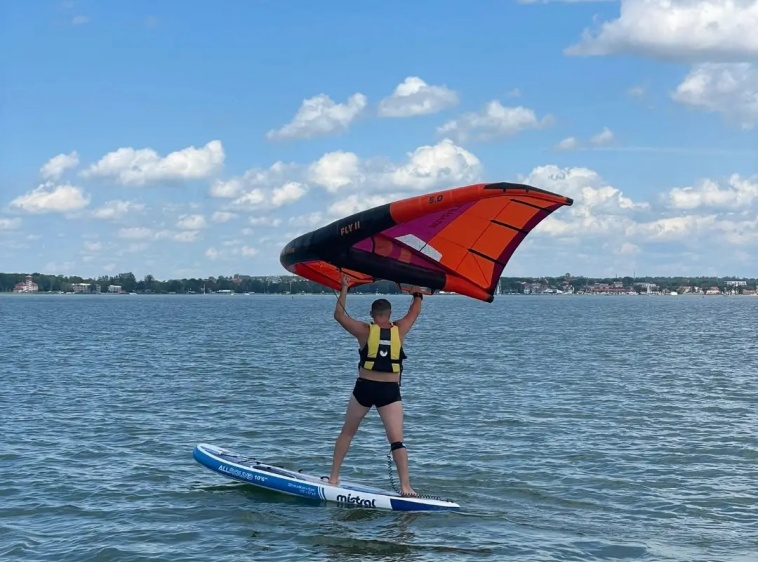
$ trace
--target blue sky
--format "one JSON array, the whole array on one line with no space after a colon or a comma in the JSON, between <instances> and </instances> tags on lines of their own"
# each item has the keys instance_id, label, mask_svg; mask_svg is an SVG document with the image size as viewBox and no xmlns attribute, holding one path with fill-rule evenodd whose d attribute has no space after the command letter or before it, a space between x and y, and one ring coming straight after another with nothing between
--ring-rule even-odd
<instances>
[{"instance_id":1,"label":"blue sky","mask_svg":"<svg viewBox=\"0 0 758 562\"><path fill-rule=\"evenodd\" d=\"M275 275L285 273L278 260L281 248L294 236L361 209L406 196L483 181L522 181L575 198L575 204L544 221L518 250L503 275L755 275L758 252L758 33L758 2L741 0L622 0L618 2L309 2L259 1L107 3L75 0L67 2L5 2L0 11L0 271L60 273L95 276L129 271L161 279L232 274Z\"/></svg>"}]
</instances>

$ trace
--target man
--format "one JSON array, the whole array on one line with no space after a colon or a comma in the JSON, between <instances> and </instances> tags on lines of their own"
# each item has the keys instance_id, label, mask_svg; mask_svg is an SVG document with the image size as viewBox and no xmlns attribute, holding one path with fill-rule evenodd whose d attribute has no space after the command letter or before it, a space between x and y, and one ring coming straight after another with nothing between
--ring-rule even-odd
<instances>
[{"instance_id":1,"label":"man","mask_svg":"<svg viewBox=\"0 0 758 562\"><path fill-rule=\"evenodd\" d=\"M334 318L347 331L357 338L360 358L357 380L348 404L343 427L335 443L333 461L329 483L338 484L341 465L361 422L372 406L376 407L384 426L398 472L402 495L416 495L409 482L408 459L407 451L403 443L403 409L400 392L400 379L402 371L402 361L405 357L402 347L404 339L416 320L421 310L422 293L413 292L413 301L406 315L393 323L390 319L392 305L385 299L378 299L372 303L371 315L373 322L369 324L351 318L346 312L345 304L348 287L348 278L343 274L341 290L335 307Z\"/></svg>"}]
</instances>

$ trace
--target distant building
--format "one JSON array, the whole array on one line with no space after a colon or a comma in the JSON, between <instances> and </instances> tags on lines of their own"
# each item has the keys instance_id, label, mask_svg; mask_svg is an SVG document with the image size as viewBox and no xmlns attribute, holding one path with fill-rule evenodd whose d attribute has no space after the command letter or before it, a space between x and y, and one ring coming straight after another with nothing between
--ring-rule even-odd
<instances>
[{"instance_id":1,"label":"distant building","mask_svg":"<svg viewBox=\"0 0 758 562\"><path fill-rule=\"evenodd\" d=\"M19 283L14 286L13 292L25 293L38 292L38 285L32 281L31 275L27 275L25 281Z\"/></svg>"},{"instance_id":2,"label":"distant building","mask_svg":"<svg viewBox=\"0 0 758 562\"><path fill-rule=\"evenodd\" d=\"M122 291L122 286L116 285L109 285L108 288L108 292L111 293L121 293Z\"/></svg>"},{"instance_id":3,"label":"distant building","mask_svg":"<svg viewBox=\"0 0 758 562\"><path fill-rule=\"evenodd\" d=\"M72 291L75 293L92 293L92 288L90 283L72 283Z\"/></svg>"},{"instance_id":4,"label":"distant building","mask_svg":"<svg viewBox=\"0 0 758 562\"><path fill-rule=\"evenodd\" d=\"M725 282L726 286L732 286L736 287L741 286L745 286L747 285L747 281L741 280L729 280Z\"/></svg>"},{"instance_id":5,"label":"distant building","mask_svg":"<svg viewBox=\"0 0 758 562\"><path fill-rule=\"evenodd\" d=\"M599 283L595 283L587 288L587 292L594 294L609 295L623 295L636 294L632 287L624 287L622 282L614 282L611 284Z\"/></svg>"}]
</instances>

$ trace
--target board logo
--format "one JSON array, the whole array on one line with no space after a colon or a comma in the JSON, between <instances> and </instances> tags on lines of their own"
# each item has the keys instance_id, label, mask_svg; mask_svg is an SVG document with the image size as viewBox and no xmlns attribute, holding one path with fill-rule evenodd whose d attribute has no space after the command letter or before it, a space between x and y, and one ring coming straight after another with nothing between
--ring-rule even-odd
<instances>
[{"instance_id":1,"label":"board logo","mask_svg":"<svg viewBox=\"0 0 758 562\"><path fill-rule=\"evenodd\" d=\"M245 471L232 467L231 467L222 464L218 466L218 471L224 473L240 478L243 478L251 481L266 482L266 477L261 476Z\"/></svg>"},{"instance_id":2,"label":"board logo","mask_svg":"<svg viewBox=\"0 0 758 562\"><path fill-rule=\"evenodd\" d=\"M348 494L347 496L341 494L336 497L338 502L354 504L365 507L375 507L375 500L371 499L364 499L357 495Z\"/></svg>"}]
</instances>

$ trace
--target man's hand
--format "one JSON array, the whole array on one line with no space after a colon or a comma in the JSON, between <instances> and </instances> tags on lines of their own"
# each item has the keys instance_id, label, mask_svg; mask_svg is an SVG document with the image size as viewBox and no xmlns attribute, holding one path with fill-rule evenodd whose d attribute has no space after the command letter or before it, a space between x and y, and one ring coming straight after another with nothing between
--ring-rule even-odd
<instances>
[{"instance_id":1,"label":"man's hand","mask_svg":"<svg viewBox=\"0 0 758 562\"><path fill-rule=\"evenodd\" d=\"M367 323L352 319L346 312L345 307L346 296L349 286L349 276L342 274L341 281L341 291L336 303L335 308L334 317L341 326L361 341L365 341L367 337L369 328Z\"/></svg>"}]
</instances>

